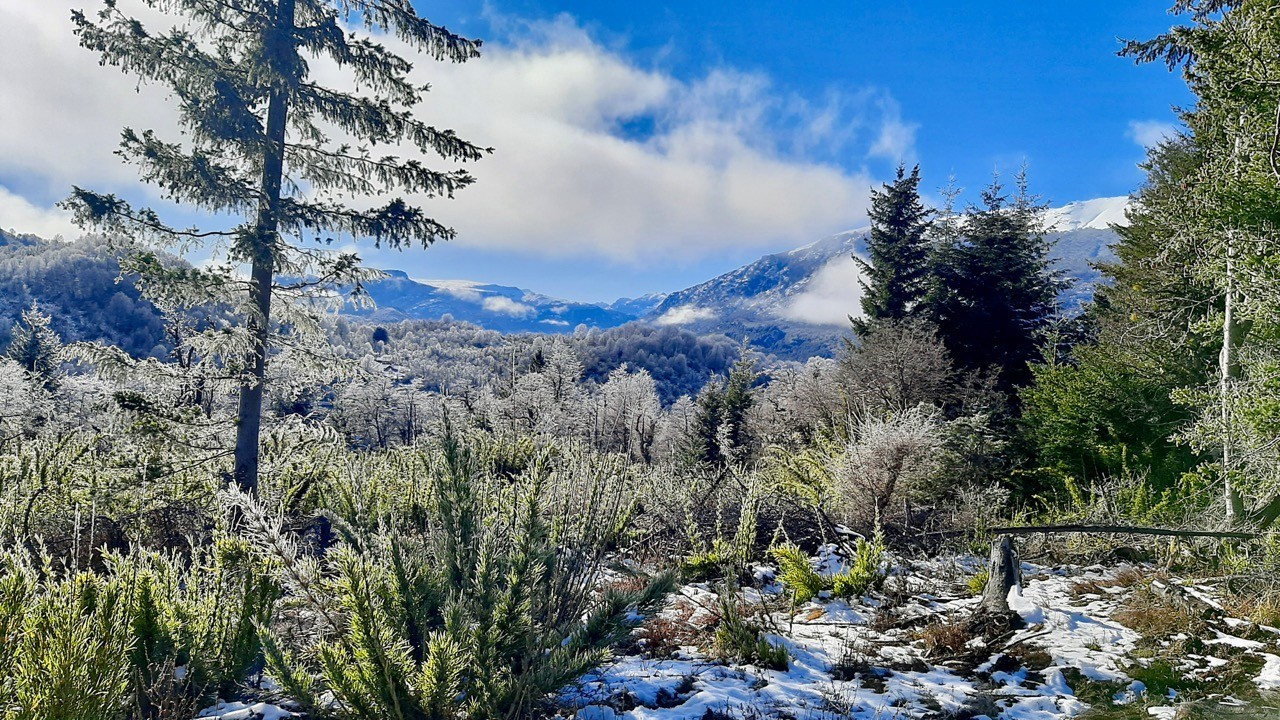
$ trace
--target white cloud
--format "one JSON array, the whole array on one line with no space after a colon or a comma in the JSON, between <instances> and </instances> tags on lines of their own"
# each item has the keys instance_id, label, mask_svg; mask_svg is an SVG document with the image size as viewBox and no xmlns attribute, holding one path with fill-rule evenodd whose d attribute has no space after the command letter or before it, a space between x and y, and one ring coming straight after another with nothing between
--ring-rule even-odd
<instances>
[{"instance_id":1,"label":"white cloud","mask_svg":"<svg viewBox=\"0 0 1280 720\"><path fill-rule=\"evenodd\" d=\"M534 307L515 301L503 296L490 296L483 299L482 306L486 311L518 317L528 317L538 312Z\"/></svg>"},{"instance_id":2,"label":"white cloud","mask_svg":"<svg viewBox=\"0 0 1280 720\"><path fill-rule=\"evenodd\" d=\"M68 239L78 237L81 233L71 220L70 214L55 208L51 209L39 207L0 185L0 228L15 231L20 234L32 234L46 238L61 235Z\"/></svg>"},{"instance_id":3,"label":"white cloud","mask_svg":"<svg viewBox=\"0 0 1280 720\"><path fill-rule=\"evenodd\" d=\"M671 326L683 325L699 321L710 320L717 318L716 310L709 308L700 308L689 304L671 309L655 320L655 324Z\"/></svg>"},{"instance_id":4,"label":"white cloud","mask_svg":"<svg viewBox=\"0 0 1280 720\"><path fill-rule=\"evenodd\" d=\"M462 137L497 148L495 154L472 166L479 181L452 200L422 201L434 216L458 229L460 245L499 250L515 249L557 256L594 256L645 264L703 258L725 248L778 246L856 225L863 215L872 178L824 160L860 142L856 157L909 158L916 127L903 121L895 103L884 92L833 93L813 103L780 91L763 75L724 68L692 81L646 67L592 39L569 17L553 22L529 24L508 43L488 43L483 58L461 65L416 60L415 79L433 85L419 112L434 126L455 128ZM121 127L155 128L165 137L177 139L173 109L162 90L98 65L96 55L77 46L67 15L84 0L41 0L0 5L0 43L8 64L0 79L0 172L39 178L48 197L62 197L73 183L138 197L133 171L112 155ZM315 62L316 77L324 83L349 82L343 74ZM121 0L130 12L139 0Z\"/></svg>"},{"instance_id":5,"label":"white cloud","mask_svg":"<svg viewBox=\"0 0 1280 720\"><path fill-rule=\"evenodd\" d=\"M1126 135L1139 145L1145 148L1154 147L1164 140L1176 137L1179 131L1177 126L1168 122L1156 120L1134 120L1129 122L1129 128Z\"/></svg>"},{"instance_id":6,"label":"white cloud","mask_svg":"<svg viewBox=\"0 0 1280 720\"><path fill-rule=\"evenodd\" d=\"M882 115L879 134L868 152L868 157L881 158L893 162L910 163L915 161L915 136L920 125L902 120L900 106L890 96L880 96L877 101Z\"/></svg>"},{"instance_id":7,"label":"white cloud","mask_svg":"<svg viewBox=\"0 0 1280 720\"><path fill-rule=\"evenodd\" d=\"M861 271L853 258L840 256L827 263L813 276L804 290L795 296L780 310L779 315L786 319L815 325L846 326L851 315L855 318L861 316Z\"/></svg>"},{"instance_id":8,"label":"white cloud","mask_svg":"<svg viewBox=\"0 0 1280 720\"><path fill-rule=\"evenodd\" d=\"M70 18L72 8L84 8L87 14L95 13L100 3L81 0L42 0L38 2L9 2L0 7L0 46L6 70L0 74L0 129L0 170L20 175L39 187L40 192L59 198L68 195L73 184L88 186L107 184L113 189L134 182L137 173L114 156L123 127L152 128L176 140L176 109L165 101L166 91L161 87L143 84L113 68L99 66L96 54L79 47ZM142 18L155 19L155 15L136 0L121 0L120 9Z\"/></svg>"},{"instance_id":9,"label":"white cloud","mask_svg":"<svg viewBox=\"0 0 1280 720\"><path fill-rule=\"evenodd\" d=\"M438 281L428 283L440 291L454 298L470 302L480 302L482 296L480 291L475 287L469 284L463 282L453 283Z\"/></svg>"}]
</instances>

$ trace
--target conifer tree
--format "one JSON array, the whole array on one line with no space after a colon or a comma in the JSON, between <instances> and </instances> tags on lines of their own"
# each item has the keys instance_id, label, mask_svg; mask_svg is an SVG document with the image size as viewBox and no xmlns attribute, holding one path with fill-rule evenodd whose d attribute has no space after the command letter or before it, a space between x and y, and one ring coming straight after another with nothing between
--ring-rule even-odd
<instances>
[{"instance_id":1,"label":"conifer tree","mask_svg":"<svg viewBox=\"0 0 1280 720\"><path fill-rule=\"evenodd\" d=\"M29 309L23 311L19 321L14 324L10 344L5 354L10 359L22 366L30 380L44 388L52 390L57 386L63 355L63 344L57 333L51 327L51 318L40 310L34 302Z\"/></svg>"},{"instance_id":2,"label":"conifer tree","mask_svg":"<svg viewBox=\"0 0 1280 720\"><path fill-rule=\"evenodd\" d=\"M953 221L954 227L938 250L934 262L933 283L928 300L929 314L954 362L961 371L996 374L997 387L1006 392L1027 383L1031 377L1030 363L1038 358L1045 333L1057 313L1057 295L1065 285L1060 273L1052 268L1049 243L1044 239L1042 217L1044 207L1028 194L1024 171L1017 176L1017 194L1010 200L997 178L982 193L982 206L971 208L961 220Z\"/></svg>"},{"instance_id":3,"label":"conifer tree","mask_svg":"<svg viewBox=\"0 0 1280 720\"><path fill-rule=\"evenodd\" d=\"M1129 42L1121 53L1142 62L1164 61L1171 70L1180 69L1197 103L1181 115L1197 153L1197 164L1182 182L1180 202L1156 218L1170 238L1169 249L1188 258L1191 277L1211 289L1213 345L1218 357L1214 386L1186 390L1182 398L1200 411L1198 426L1183 438L1203 450L1215 449L1227 524L1269 525L1280 518L1280 494L1251 511L1247 506L1249 491L1275 485L1280 418L1274 386L1280 347L1275 341L1280 323L1280 259L1276 239L1280 218L1280 24L1274 4L1260 0L1178 0L1172 11L1189 15L1192 22L1149 40Z\"/></svg>"},{"instance_id":4,"label":"conifer tree","mask_svg":"<svg viewBox=\"0 0 1280 720\"><path fill-rule=\"evenodd\" d=\"M747 349L744 343L741 357L732 368L727 378L718 378L709 383L698 396L693 424L691 455L694 460L721 469L738 458L733 455L749 445L749 433L746 421L748 412L755 403L754 386L759 377L754 360L747 356Z\"/></svg>"},{"instance_id":5,"label":"conifer tree","mask_svg":"<svg viewBox=\"0 0 1280 720\"><path fill-rule=\"evenodd\" d=\"M465 170L432 171L421 159L390 156L387 151L402 145L452 163L478 160L487 150L419 120L413 112L426 89L410 81L411 62L374 39L384 32L439 61L463 62L478 56L481 42L461 37L419 16L409 0L141 0L145 5L173 17L175 27L154 29L121 11L114 0L106 0L94 18L79 10L71 14L81 45L99 54L103 64L168 87L179 106L184 140L163 139L150 130L124 129L119 155L139 168L142 179L159 187L165 199L210 213L241 218L232 229L185 229L169 225L150 208L136 208L117 196L77 188L65 204L82 224L154 245L183 248L210 243L227 254L228 266L214 269L172 268L146 250L133 255L126 268L141 274L146 291L172 305L220 304L234 309L238 322L203 335L200 350L236 373L239 393L234 478L242 488L256 489L266 363L275 351L314 358L318 333L306 338L301 331L314 326L316 288L360 285L368 276L353 253L327 253L309 245L347 237L397 249L451 238L455 233L400 197L373 206L356 206L350 197L414 193L430 197L449 196L474 180ZM349 74L356 91L322 85L312 76L312 65L334 64ZM248 281L237 275L236 265L249 268ZM281 274L303 280L276 283Z\"/></svg>"},{"instance_id":6,"label":"conifer tree","mask_svg":"<svg viewBox=\"0 0 1280 720\"><path fill-rule=\"evenodd\" d=\"M862 317L854 320L855 331L865 336L876 321L901 321L918 315L927 291L931 246L928 236L931 212L923 203L919 193L920 173L918 164L908 174L904 165L899 165L896 180L872 192L869 214L871 225L867 246L870 261L854 256L866 279L859 279L863 292L861 300Z\"/></svg>"}]
</instances>

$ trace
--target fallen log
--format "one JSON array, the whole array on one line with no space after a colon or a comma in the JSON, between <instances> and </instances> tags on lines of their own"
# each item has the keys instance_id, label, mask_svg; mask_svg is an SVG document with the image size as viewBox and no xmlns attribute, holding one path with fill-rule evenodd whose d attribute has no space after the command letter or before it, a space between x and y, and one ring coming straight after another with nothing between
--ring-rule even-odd
<instances>
[{"instance_id":1,"label":"fallen log","mask_svg":"<svg viewBox=\"0 0 1280 720\"><path fill-rule=\"evenodd\" d=\"M934 531L921 533L917 537L939 538L958 537L969 535L987 534L1000 535L1024 535L1061 533L1118 534L1143 535L1196 538L1237 539L1248 540L1263 537L1268 533L1233 531L1188 530L1150 527L1102 525L1069 524L1067 525L1033 526L1021 526Z\"/></svg>"}]
</instances>

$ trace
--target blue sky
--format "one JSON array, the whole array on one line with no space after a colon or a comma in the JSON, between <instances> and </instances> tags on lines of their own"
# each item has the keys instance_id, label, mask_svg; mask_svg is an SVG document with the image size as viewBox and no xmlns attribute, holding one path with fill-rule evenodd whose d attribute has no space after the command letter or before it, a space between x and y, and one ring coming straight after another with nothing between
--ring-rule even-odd
<instances>
[{"instance_id":1,"label":"blue sky","mask_svg":"<svg viewBox=\"0 0 1280 720\"><path fill-rule=\"evenodd\" d=\"M427 278L464 278L513 285L574 299L599 300L686 287L772 251L788 249L859 224L870 186L888 177L898 160L920 163L930 193L954 174L963 187L977 189L998 169L1008 173L1028 163L1033 189L1053 203L1130 193L1141 181L1142 146L1174 124L1171 106L1191 100L1180 79L1160 66L1137 67L1115 54L1122 38L1149 38L1177 21L1166 13L1167 0L1045 2L722 2L641 3L529 0L419 2L423 14L457 31L486 39L486 56L461 68L420 63L423 78L434 85L423 116L497 150L474 168L479 183L451 203L433 201L427 207L460 232L457 241L422 252L365 253L370 263ZM0 227L61 227L41 214L75 182L140 198L148 197L108 153L121 124L166 128L164 97L101 68L68 37L67 8L93 5L95 0L55 0L0 7L0 52L16 71L1 77L0 134Z\"/></svg>"},{"instance_id":2,"label":"blue sky","mask_svg":"<svg viewBox=\"0 0 1280 720\"><path fill-rule=\"evenodd\" d=\"M1037 190L1055 202L1129 193L1143 178L1136 165L1144 155L1129 133L1131 121L1176 122L1170 107L1192 99L1179 77L1160 66L1138 66L1116 55L1121 38L1145 39L1168 29L1176 18L1168 14L1169 0L1075 0L1065 3L1007 0L985 2L826 0L790 2L688 0L680 3L502 0L477 11L475 2L418 2L423 12L457 30L501 42L510 18L551 19L563 13L575 18L596 37L634 57L639 64L660 67L680 77L696 78L720 66L761 73L804 98L819 98L831 91L855 92L871 86L886 91L900 104L905 121L918 124L915 153L927 176L939 184L954 172L966 187L983 184L994 168L1016 167L1026 158ZM833 161L858 166L862 158L835 155ZM873 168L883 176L893 163L882 163Z\"/></svg>"},{"instance_id":3,"label":"blue sky","mask_svg":"<svg viewBox=\"0 0 1280 720\"><path fill-rule=\"evenodd\" d=\"M1053 203L1131 193L1142 180L1140 134L1177 121L1170 107L1191 102L1182 80L1162 66L1138 66L1116 55L1121 38L1148 38L1169 28L1175 19L1167 13L1168 0L1076 0L1070 3L1006 0L979 3L946 1L882 2L839 0L648 3L526 0L503 0L477 12L474 2L419 3L423 12L457 30L501 42L517 19L550 19L565 13L583 25L595 38L645 65L691 80L723 66L765 75L776 85L805 98L820 99L832 92L856 93L872 87L886 93L899 104L903 121L916 126L912 159L921 164L928 188L937 189L952 175L968 190L985 184L995 169L1008 173L1028 162L1034 191ZM725 250L721 255L669 271L623 265L608 269L628 288L675 289L738 265L759 254L756 250ZM867 167L876 179L884 179L895 163L887 159L870 160L850 148L838 148L826 159L852 169ZM529 273L557 275L566 266L557 262ZM569 272L590 272L594 264L582 264ZM796 245L816 238L796 237Z\"/></svg>"}]
</instances>

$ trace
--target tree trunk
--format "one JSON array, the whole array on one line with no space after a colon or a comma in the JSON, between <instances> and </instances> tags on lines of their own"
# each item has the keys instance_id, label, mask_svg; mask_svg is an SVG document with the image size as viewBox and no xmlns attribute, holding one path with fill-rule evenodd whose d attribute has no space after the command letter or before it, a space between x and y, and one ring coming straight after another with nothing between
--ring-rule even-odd
<instances>
[{"instance_id":1,"label":"tree trunk","mask_svg":"<svg viewBox=\"0 0 1280 720\"><path fill-rule=\"evenodd\" d=\"M1225 518L1229 527L1239 525L1244 519L1245 513L1243 499L1232 478L1236 460L1234 450L1231 405L1234 385L1242 375L1237 349L1243 339L1245 329L1235 315L1234 257L1234 231L1228 232L1226 259L1226 287L1224 309L1222 346L1220 354L1220 409L1223 437L1221 452L1222 469L1224 481L1224 504Z\"/></svg>"},{"instance_id":2,"label":"tree trunk","mask_svg":"<svg viewBox=\"0 0 1280 720\"><path fill-rule=\"evenodd\" d=\"M253 313L248 319L251 342L246 364L247 376L240 385L234 476L237 485L246 492L257 492L259 470L259 446L270 324L270 314L279 229L283 167L288 111L288 89L279 85L271 92L266 126L260 202L250 251ZM275 26L265 40L277 61L292 51L295 0L280 0ZM277 77L276 82L283 84L283 80Z\"/></svg>"}]
</instances>

